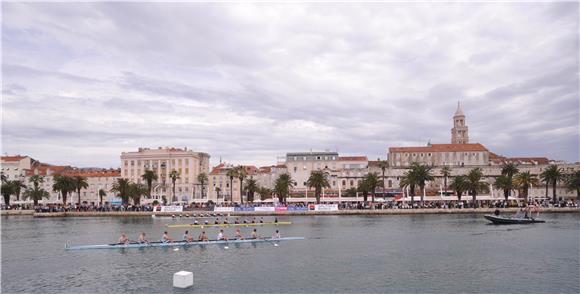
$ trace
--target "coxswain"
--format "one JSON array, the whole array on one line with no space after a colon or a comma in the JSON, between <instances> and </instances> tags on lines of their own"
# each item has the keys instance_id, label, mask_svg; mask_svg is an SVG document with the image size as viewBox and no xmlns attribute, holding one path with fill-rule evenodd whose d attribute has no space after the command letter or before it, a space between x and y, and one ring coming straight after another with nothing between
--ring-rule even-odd
<instances>
[{"instance_id":1,"label":"coxswain","mask_svg":"<svg viewBox=\"0 0 580 294\"><path fill-rule=\"evenodd\" d=\"M239 228L237 228L235 232L235 238L239 240L243 240L244 238Z\"/></svg>"},{"instance_id":2,"label":"coxswain","mask_svg":"<svg viewBox=\"0 0 580 294\"><path fill-rule=\"evenodd\" d=\"M130 241L128 237L127 237L125 233L121 233L121 235L118 242L120 244L128 244Z\"/></svg>"},{"instance_id":3,"label":"coxswain","mask_svg":"<svg viewBox=\"0 0 580 294\"><path fill-rule=\"evenodd\" d=\"M139 234L138 242L142 244L144 243L149 244L149 242L146 238L146 236L145 232L141 232L140 236Z\"/></svg>"},{"instance_id":4,"label":"coxswain","mask_svg":"<svg viewBox=\"0 0 580 294\"><path fill-rule=\"evenodd\" d=\"M208 237L205 231L202 231L198 238L199 241L208 241Z\"/></svg>"},{"instance_id":5,"label":"coxswain","mask_svg":"<svg viewBox=\"0 0 580 294\"><path fill-rule=\"evenodd\" d=\"M258 239L257 230L255 229L254 228L251 234L251 238L254 239Z\"/></svg>"},{"instance_id":6,"label":"coxswain","mask_svg":"<svg viewBox=\"0 0 580 294\"><path fill-rule=\"evenodd\" d=\"M234 222L234 224L239 224L239 220L237 217Z\"/></svg>"},{"instance_id":7,"label":"coxswain","mask_svg":"<svg viewBox=\"0 0 580 294\"><path fill-rule=\"evenodd\" d=\"M169 243L174 242L174 239L169 236L167 232L168 231L165 231L161 239L162 242L165 243Z\"/></svg>"},{"instance_id":8,"label":"coxswain","mask_svg":"<svg viewBox=\"0 0 580 294\"><path fill-rule=\"evenodd\" d=\"M272 237L272 238L277 239L281 238L281 233L280 235L279 230L276 230Z\"/></svg>"},{"instance_id":9,"label":"coxswain","mask_svg":"<svg viewBox=\"0 0 580 294\"><path fill-rule=\"evenodd\" d=\"M223 240L227 241L228 239L226 235L225 236L224 232L222 228L218 234L217 239L218 240Z\"/></svg>"}]
</instances>

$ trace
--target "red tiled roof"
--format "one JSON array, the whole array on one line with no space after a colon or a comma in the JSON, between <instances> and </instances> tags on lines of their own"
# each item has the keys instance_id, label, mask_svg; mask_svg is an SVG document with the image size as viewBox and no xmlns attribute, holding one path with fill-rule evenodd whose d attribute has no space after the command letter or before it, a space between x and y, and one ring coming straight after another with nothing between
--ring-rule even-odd
<instances>
[{"instance_id":1,"label":"red tiled roof","mask_svg":"<svg viewBox=\"0 0 580 294\"><path fill-rule=\"evenodd\" d=\"M25 156L15 155L17 156L1 156L1 160L4 161L19 161L27 157Z\"/></svg>"},{"instance_id":2,"label":"red tiled roof","mask_svg":"<svg viewBox=\"0 0 580 294\"><path fill-rule=\"evenodd\" d=\"M341 161L368 161L368 158L365 156L344 156L342 157L338 157L338 160Z\"/></svg>"},{"instance_id":3,"label":"red tiled roof","mask_svg":"<svg viewBox=\"0 0 580 294\"><path fill-rule=\"evenodd\" d=\"M210 175L216 175L220 174L221 170L224 169L225 165L226 164L222 163L217 166L215 166L209 174Z\"/></svg>"},{"instance_id":4,"label":"red tiled roof","mask_svg":"<svg viewBox=\"0 0 580 294\"><path fill-rule=\"evenodd\" d=\"M276 165L276 168L286 168L288 167L284 164L280 164Z\"/></svg>"},{"instance_id":5,"label":"red tiled roof","mask_svg":"<svg viewBox=\"0 0 580 294\"><path fill-rule=\"evenodd\" d=\"M70 176L74 176L93 177L119 177L121 174L120 170L103 170L101 171L65 171L63 174Z\"/></svg>"},{"instance_id":6,"label":"red tiled roof","mask_svg":"<svg viewBox=\"0 0 580 294\"><path fill-rule=\"evenodd\" d=\"M47 176L49 170L54 174L58 173L62 173L70 169L73 169L69 166L54 166L42 163L39 164L31 169L26 171L26 175L31 176L37 173L37 171L39 175Z\"/></svg>"},{"instance_id":7,"label":"red tiled roof","mask_svg":"<svg viewBox=\"0 0 580 294\"><path fill-rule=\"evenodd\" d=\"M487 151L489 150L479 143L472 144L433 144L429 146L413 147L389 147L389 153L400 152L452 152L475 151Z\"/></svg>"}]
</instances>

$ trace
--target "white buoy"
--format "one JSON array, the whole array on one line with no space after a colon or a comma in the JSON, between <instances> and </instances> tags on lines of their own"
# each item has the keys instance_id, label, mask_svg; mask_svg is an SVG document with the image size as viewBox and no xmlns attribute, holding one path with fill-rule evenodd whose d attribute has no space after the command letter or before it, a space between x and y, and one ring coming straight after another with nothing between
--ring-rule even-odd
<instances>
[{"instance_id":1,"label":"white buoy","mask_svg":"<svg viewBox=\"0 0 580 294\"><path fill-rule=\"evenodd\" d=\"M179 251L179 248L175 248L172 250L176 251Z\"/></svg>"},{"instance_id":2,"label":"white buoy","mask_svg":"<svg viewBox=\"0 0 580 294\"><path fill-rule=\"evenodd\" d=\"M187 288L193 286L193 273L191 272L184 271L180 271L173 274L173 286L179 288Z\"/></svg>"}]
</instances>

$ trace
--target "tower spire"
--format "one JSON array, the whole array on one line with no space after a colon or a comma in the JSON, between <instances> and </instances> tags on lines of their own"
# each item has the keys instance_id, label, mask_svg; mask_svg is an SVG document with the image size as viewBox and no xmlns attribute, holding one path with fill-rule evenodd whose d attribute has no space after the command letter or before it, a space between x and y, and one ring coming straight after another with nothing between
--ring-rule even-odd
<instances>
[{"instance_id":1,"label":"tower spire","mask_svg":"<svg viewBox=\"0 0 580 294\"><path fill-rule=\"evenodd\" d=\"M465 122L465 116L462 110L460 101L458 101L457 109L453 117L453 127L451 130L451 144L469 144L468 128Z\"/></svg>"}]
</instances>

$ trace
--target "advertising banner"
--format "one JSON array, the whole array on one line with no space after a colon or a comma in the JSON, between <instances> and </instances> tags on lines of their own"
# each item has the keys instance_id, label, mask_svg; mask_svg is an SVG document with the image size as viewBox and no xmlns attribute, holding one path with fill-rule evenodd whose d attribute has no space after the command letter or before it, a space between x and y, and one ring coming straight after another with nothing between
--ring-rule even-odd
<instances>
[{"instance_id":1,"label":"advertising banner","mask_svg":"<svg viewBox=\"0 0 580 294\"><path fill-rule=\"evenodd\" d=\"M214 211L217 212L231 212L235 211L235 208L233 207L214 207Z\"/></svg>"},{"instance_id":2,"label":"advertising banner","mask_svg":"<svg viewBox=\"0 0 580 294\"><path fill-rule=\"evenodd\" d=\"M254 211L254 207L235 207L235 211Z\"/></svg>"},{"instance_id":3,"label":"advertising banner","mask_svg":"<svg viewBox=\"0 0 580 294\"><path fill-rule=\"evenodd\" d=\"M282 206L278 207L275 207L275 211L277 212L281 212L288 211L288 207Z\"/></svg>"},{"instance_id":4,"label":"advertising banner","mask_svg":"<svg viewBox=\"0 0 580 294\"><path fill-rule=\"evenodd\" d=\"M298 207L293 206L289 206L288 209L288 211L308 211L308 207L304 206L296 206Z\"/></svg>"},{"instance_id":5,"label":"advertising banner","mask_svg":"<svg viewBox=\"0 0 580 294\"><path fill-rule=\"evenodd\" d=\"M315 210L315 205L313 204L309 204L308 207L309 210Z\"/></svg>"},{"instance_id":6,"label":"advertising banner","mask_svg":"<svg viewBox=\"0 0 580 294\"><path fill-rule=\"evenodd\" d=\"M275 211L275 207L256 207L255 206L254 211L265 212L273 212Z\"/></svg>"},{"instance_id":7,"label":"advertising banner","mask_svg":"<svg viewBox=\"0 0 580 294\"><path fill-rule=\"evenodd\" d=\"M181 212L183 211L183 207L181 206L161 206L161 212Z\"/></svg>"},{"instance_id":8,"label":"advertising banner","mask_svg":"<svg viewBox=\"0 0 580 294\"><path fill-rule=\"evenodd\" d=\"M315 211L338 211L338 204L318 204L316 205L315 206Z\"/></svg>"}]
</instances>

